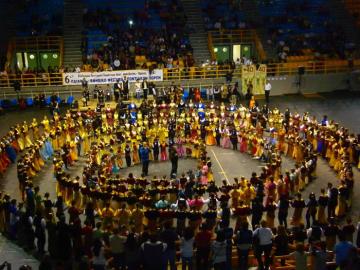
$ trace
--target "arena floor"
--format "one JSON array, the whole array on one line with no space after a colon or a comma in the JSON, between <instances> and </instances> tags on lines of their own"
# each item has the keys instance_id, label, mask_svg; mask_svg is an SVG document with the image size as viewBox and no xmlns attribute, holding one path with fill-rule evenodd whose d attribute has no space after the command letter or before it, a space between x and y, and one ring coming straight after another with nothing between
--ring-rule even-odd
<instances>
[{"instance_id":1,"label":"arena floor","mask_svg":"<svg viewBox=\"0 0 360 270\"><path fill-rule=\"evenodd\" d=\"M324 114L328 115L329 119L333 119L341 125L346 127L355 133L360 133L360 93L342 93L337 93L325 94L307 97L296 95L276 97L272 97L270 101L270 107L278 107L282 112L288 107L292 113L297 111L301 113L306 111L320 119ZM208 153L212 160L215 180L219 185L224 178L233 184L233 177L245 176L249 177L252 171L259 172L263 164L257 160L252 159L249 155L234 151L215 147L208 147ZM23 264L28 264L37 269L38 261L11 242L0 236L0 259L10 261L14 270ZM9 112L0 117L0 136L4 134L12 124L25 120L30 121L35 117L41 119L44 114L50 114L47 110L28 109L24 111L19 111ZM336 176L324 160L319 159L317 170L318 178L307 187L303 193L305 199L311 191L319 194L321 188L325 187L328 182L336 184L339 182ZM48 163L43 171L34 180L34 185L39 185L42 194L48 191L54 199L55 193L55 181L52 172L52 164ZM16 166L12 165L9 169L4 177L0 179L0 189L7 192L13 197L19 199L20 195L18 188L18 183L16 173ZM156 175L161 176L170 174L170 162L162 163L150 163L149 172L150 176ZM195 167L195 161L189 159L179 160L179 174ZM351 213L353 220L357 221L360 214L360 201L354 200L354 204ZM76 165L70 169L70 173L74 175L80 175L82 166L84 162L80 160ZM136 166L120 171L126 175L131 171L136 175L140 175L141 171L141 166ZM293 161L287 158L283 160L283 172L287 169L293 168ZM357 182L356 184L354 198L360 195L360 189ZM355 180L360 179L360 175L359 171L355 169Z\"/></svg>"}]
</instances>

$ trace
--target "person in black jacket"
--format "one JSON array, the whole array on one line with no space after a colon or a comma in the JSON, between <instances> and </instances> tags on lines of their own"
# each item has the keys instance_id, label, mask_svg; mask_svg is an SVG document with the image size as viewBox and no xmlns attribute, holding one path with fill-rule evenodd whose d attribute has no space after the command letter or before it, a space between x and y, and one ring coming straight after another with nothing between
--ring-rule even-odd
<instances>
[{"instance_id":1,"label":"person in black jacket","mask_svg":"<svg viewBox=\"0 0 360 270\"><path fill-rule=\"evenodd\" d=\"M170 156L171 166L172 164L171 170L170 177L176 176L178 167L178 155L175 147L171 147L173 148L170 148Z\"/></svg>"},{"instance_id":2,"label":"person in black jacket","mask_svg":"<svg viewBox=\"0 0 360 270\"><path fill-rule=\"evenodd\" d=\"M328 202L328 219L332 218L330 217L335 217L335 211L338 201L338 189L335 187L333 187L332 183L328 183L328 193L329 197Z\"/></svg>"},{"instance_id":3,"label":"person in black jacket","mask_svg":"<svg viewBox=\"0 0 360 270\"><path fill-rule=\"evenodd\" d=\"M153 151L154 161L158 161L159 159L160 146L158 138L155 138L152 149Z\"/></svg>"},{"instance_id":4,"label":"person in black jacket","mask_svg":"<svg viewBox=\"0 0 360 270\"><path fill-rule=\"evenodd\" d=\"M287 223L288 211L290 204L288 197L284 195L283 194L280 198L278 205L278 219L279 225L283 225L287 230Z\"/></svg>"},{"instance_id":5,"label":"person in black jacket","mask_svg":"<svg viewBox=\"0 0 360 270\"><path fill-rule=\"evenodd\" d=\"M252 246L253 238L253 232L249 229L249 225L248 222L244 222L241 227L237 232L236 234L236 238L235 242L237 247L238 257L238 261L239 269L242 270L247 270L248 268L248 258L249 252Z\"/></svg>"},{"instance_id":6,"label":"person in black jacket","mask_svg":"<svg viewBox=\"0 0 360 270\"><path fill-rule=\"evenodd\" d=\"M128 167L132 166L131 165L131 150L129 145L127 144L126 143L125 152L125 158L127 166Z\"/></svg>"},{"instance_id":7,"label":"person in black jacket","mask_svg":"<svg viewBox=\"0 0 360 270\"><path fill-rule=\"evenodd\" d=\"M310 219L312 218L313 225L316 221L316 216L318 203L316 199L315 195L313 192L309 195L309 199L307 203L306 204L307 209L306 214L306 227L309 228L310 228L311 224Z\"/></svg>"}]
</instances>

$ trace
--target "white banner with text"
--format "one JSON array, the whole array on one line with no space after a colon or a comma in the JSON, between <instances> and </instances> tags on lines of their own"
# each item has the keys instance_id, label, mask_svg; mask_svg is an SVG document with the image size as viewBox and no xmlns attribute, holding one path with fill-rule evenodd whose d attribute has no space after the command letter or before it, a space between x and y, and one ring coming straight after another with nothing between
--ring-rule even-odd
<instances>
[{"instance_id":1,"label":"white banner with text","mask_svg":"<svg viewBox=\"0 0 360 270\"><path fill-rule=\"evenodd\" d=\"M116 71L94 72L82 72L78 73L74 72L70 73L63 73L63 85L81 85L84 78L85 78L89 85L102 84L111 84L116 83L117 80L121 80L126 77L129 82L135 82L138 80L143 81L145 78L149 81L163 81L163 69L155 69L150 72L147 70L130 70Z\"/></svg>"}]
</instances>

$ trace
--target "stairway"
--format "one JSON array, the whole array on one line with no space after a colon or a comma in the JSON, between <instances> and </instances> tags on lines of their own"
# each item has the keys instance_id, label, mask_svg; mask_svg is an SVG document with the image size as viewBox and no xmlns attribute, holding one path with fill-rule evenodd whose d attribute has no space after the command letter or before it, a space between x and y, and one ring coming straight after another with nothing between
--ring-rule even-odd
<instances>
[{"instance_id":1,"label":"stairway","mask_svg":"<svg viewBox=\"0 0 360 270\"><path fill-rule=\"evenodd\" d=\"M83 5L81 0L64 0L64 62L64 67L80 67L82 64L81 42L82 40L83 18Z\"/></svg>"},{"instance_id":2,"label":"stairway","mask_svg":"<svg viewBox=\"0 0 360 270\"><path fill-rule=\"evenodd\" d=\"M260 26L263 24L263 19L259 13L259 9L257 5L257 2L253 0L244 0L243 2L243 6L246 16L246 20L252 25L254 25L256 31L265 51L267 59L277 59L277 53L275 47L268 44L267 41L269 38L266 30Z\"/></svg>"},{"instance_id":3,"label":"stairway","mask_svg":"<svg viewBox=\"0 0 360 270\"><path fill-rule=\"evenodd\" d=\"M200 65L203 61L210 60L211 57L208 46L208 36L207 32L204 28L203 17L202 11L200 3L202 1L196 0L182 0L183 5L185 13L187 16L187 24L191 30L189 37L193 51L195 61L197 65Z\"/></svg>"},{"instance_id":4,"label":"stairway","mask_svg":"<svg viewBox=\"0 0 360 270\"><path fill-rule=\"evenodd\" d=\"M353 17L346 8L345 4L340 0L329 0L328 4L330 9L331 9L331 13L339 24L342 26L342 31L343 29L344 33L348 40L354 43L359 47L360 41L360 29L357 25L355 20ZM354 56L360 57L360 48L357 48L357 51Z\"/></svg>"}]
</instances>

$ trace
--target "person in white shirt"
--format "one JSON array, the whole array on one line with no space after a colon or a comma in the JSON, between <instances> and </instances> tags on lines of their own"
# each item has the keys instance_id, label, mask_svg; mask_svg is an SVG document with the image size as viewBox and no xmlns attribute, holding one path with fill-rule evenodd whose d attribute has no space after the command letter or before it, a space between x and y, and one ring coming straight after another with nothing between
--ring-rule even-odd
<instances>
[{"instance_id":1,"label":"person in white shirt","mask_svg":"<svg viewBox=\"0 0 360 270\"><path fill-rule=\"evenodd\" d=\"M213 91L215 99L219 100L220 98L220 87L215 87Z\"/></svg>"},{"instance_id":2,"label":"person in white shirt","mask_svg":"<svg viewBox=\"0 0 360 270\"><path fill-rule=\"evenodd\" d=\"M141 98L141 94L142 90L141 87L141 83L139 79L137 79L135 83L135 86L136 98L139 99Z\"/></svg>"},{"instance_id":3,"label":"person in white shirt","mask_svg":"<svg viewBox=\"0 0 360 270\"><path fill-rule=\"evenodd\" d=\"M272 86L268 80L265 85L264 92L265 90L265 95L266 103L268 104L269 102L270 90L271 92Z\"/></svg>"},{"instance_id":4,"label":"person in white shirt","mask_svg":"<svg viewBox=\"0 0 360 270\"><path fill-rule=\"evenodd\" d=\"M253 234L256 245L255 250L255 255L258 262L259 269L264 269L264 265L265 265L265 269L269 269L270 263L271 263L270 256L271 253L273 240L274 236L270 228L267 227L267 223L264 219L261 222L261 227L256 229ZM262 255L264 252L264 260L263 262Z\"/></svg>"},{"instance_id":5,"label":"person in white shirt","mask_svg":"<svg viewBox=\"0 0 360 270\"><path fill-rule=\"evenodd\" d=\"M207 88L207 98L208 100L212 100L213 102L214 98L214 90L212 86L211 86Z\"/></svg>"},{"instance_id":6,"label":"person in white shirt","mask_svg":"<svg viewBox=\"0 0 360 270\"><path fill-rule=\"evenodd\" d=\"M194 236L194 234L193 230L189 227L186 227L184 231L184 235L180 240L180 252L182 261L183 269L187 269L185 268L188 267L188 269L192 269L193 259Z\"/></svg>"}]
</instances>

